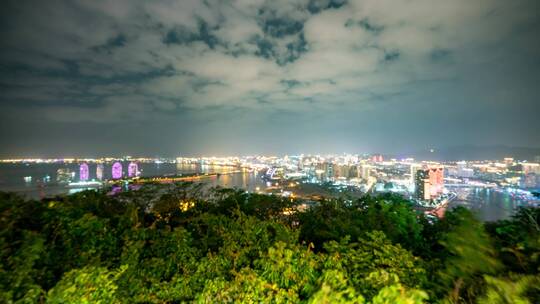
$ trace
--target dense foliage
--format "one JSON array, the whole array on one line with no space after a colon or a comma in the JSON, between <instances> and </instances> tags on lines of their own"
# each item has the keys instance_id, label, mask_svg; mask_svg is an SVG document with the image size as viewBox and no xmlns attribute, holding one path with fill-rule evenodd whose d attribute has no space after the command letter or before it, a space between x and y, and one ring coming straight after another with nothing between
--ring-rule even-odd
<instances>
[{"instance_id":1,"label":"dense foliage","mask_svg":"<svg viewBox=\"0 0 540 304\"><path fill-rule=\"evenodd\" d=\"M227 302L266 303L540 303L540 210L532 208L522 209L512 219L491 223L481 223L466 209L458 208L448 212L444 219L433 222L416 212L407 201L395 196L366 197L353 201L329 200L314 204L305 210L295 212L298 202L273 196L252 194L230 189L204 190L193 183L167 186L149 186L112 196L104 192L87 191L63 197L38 201L24 199L14 194L0 192L0 303L179 303L184 302L217 303Z\"/></svg>"}]
</instances>

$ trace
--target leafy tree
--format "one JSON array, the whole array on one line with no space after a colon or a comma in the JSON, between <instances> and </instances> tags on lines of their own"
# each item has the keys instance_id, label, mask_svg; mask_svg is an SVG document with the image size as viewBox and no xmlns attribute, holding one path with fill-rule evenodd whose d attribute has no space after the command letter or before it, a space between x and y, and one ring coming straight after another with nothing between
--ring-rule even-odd
<instances>
[{"instance_id":1,"label":"leafy tree","mask_svg":"<svg viewBox=\"0 0 540 304\"><path fill-rule=\"evenodd\" d=\"M514 216L510 219L486 224L486 230L494 240L494 244L505 267L514 272L523 272L529 274L537 274L540 270L540 209L536 208L520 208Z\"/></svg>"},{"instance_id":2,"label":"leafy tree","mask_svg":"<svg viewBox=\"0 0 540 304\"><path fill-rule=\"evenodd\" d=\"M44 240L38 233L27 231L23 231L19 241L12 243L7 243L4 238L0 239L0 246L1 250L0 257L3 262L0 266L0 299L4 299L7 302L30 303L34 303L38 301L44 292L42 288L35 279L39 276L39 269L35 268L36 261L39 259L45 248L44 244Z\"/></svg>"},{"instance_id":3,"label":"leafy tree","mask_svg":"<svg viewBox=\"0 0 540 304\"><path fill-rule=\"evenodd\" d=\"M322 249L325 242L330 241L338 241L343 237L349 235L353 241L360 239L365 232L374 231L382 231L393 242L402 244L406 248L411 249L422 248L422 234L421 217L412 208L411 204L403 199L389 194L377 198L368 196L351 203L337 200L324 201L320 204L299 215L300 225L300 239L308 243L313 243L316 249Z\"/></svg>"},{"instance_id":4,"label":"leafy tree","mask_svg":"<svg viewBox=\"0 0 540 304\"><path fill-rule=\"evenodd\" d=\"M496 253L486 232L484 231L482 223L475 219L471 212L465 209L459 209L454 211L460 222L458 226L452 231L447 234L441 242L446 249L449 255L444 261L445 267L438 272L439 278L439 288L443 287L449 301L455 303L463 300L468 301L473 300L482 293L482 289L485 284L483 279L485 274L494 274L502 268L501 261L497 260Z\"/></svg>"},{"instance_id":5,"label":"leafy tree","mask_svg":"<svg viewBox=\"0 0 540 304\"><path fill-rule=\"evenodd\" d=\"M506 304L521 304L538 303L530 301L527 297L528 292L538 292L540 288L540 276L519 276L513 275L510 279L502 278L498 278L487 276L484 277L487 284L487 290L484 296L479 299L478 303L483 304L495 303Z\"/></svg>"},{"instance_id":6,"label":"leafy tree","mask_svg":"<svg viewBox=\"0 0 540 304\"><path fill-rule=\"evenodd\" d=\"M369 299L376 295L381 288L402 282L405 286L413 288L419 287L426 281L426 274L419 259L414 257L411 253L397 245L392 244L381 231L377 231L368 233L356 243L349 243L348 238L342 239L340 243L334 242L330 242L325 245L326 251L340 261L347 273L353 286L360 292Z\"/></svg>"},{"instance_id":7,"label":"leafy tree","mask_svg":"<svg viewBox=\"0 0 540 304\"><path fill-rule=\"evenodd\" d=\"M412 289L408 290L399 284L389 286L385 287L373 298L372 304L420 304L425 302L429 298L426 292L420 290Z\"/></svg>"},{"instance_id":8,"label":"leafy tree","mask_svg":"<svg viewBox=\"0 0 540 304\"><path fill-rule=\"evenodd\" d=\"M116 281L121 274L126 270L126 266L114 271L110 271L102 267L85 267L85 268L73 270L65 274L55 287L48 292L47 297L47 303L79 303L83 304L90 303L120 303L117 293L118 286L116 285Z\"/></svg>"},{"instance_id":9,"label":"leafy tree","mask_svg":"<svg viewBox=\"0 0 540 304\"><path fill-rule=\"evenodd\" d=\"M540 248L539 209L525 208L508 220L486 223L478 222L468 210L459 208L447 212L445 218L432 222L414 210L409 202L395 195L366 196L356 200L327 199L305 211L291 212L299 202L272 196L251 194L235 189L208 189L193 183L143 185L140 189L111 195L105 191L89 191L37 201L25 199L17 195L0 192L0 303L180 303L184 302L307 303L422 303L428 300L436 302L525 303L540 303L539 264Z\"/></svg>"},{"instance_id":10,"label":"leafy tree","mask_svg":"<svg viewBox=\"0 0 540 304\"><path fill-rule=\"evenodd\" d=\"M341 304L350 303L356 303L360 304L365 303L365 299L349 284L345 275L340 270L328 270L321 275L322 283L320 289L310 298L309 303L343 303Z\"/></svg>"},{"instance_id":11,"label":"leafy tree","mask_svg":"<svg viewBox=\"0 0 540 304\"><path fill-rule=\"evenodd\" d=\"M124 238L124 246L121 258L121 264L129 267L118 279L119 293L123 299L131 299L135 302L159 303L169 299L182 300L190 299L194 296L190 291L190 287L187 280L177 280L185 276L189 276L197 270L197 261L200 257L199 251L193 247L190 234L184 228L177 228L173 230L167 229L139 228L131 230Z\"/></svg>"}]
</instances>

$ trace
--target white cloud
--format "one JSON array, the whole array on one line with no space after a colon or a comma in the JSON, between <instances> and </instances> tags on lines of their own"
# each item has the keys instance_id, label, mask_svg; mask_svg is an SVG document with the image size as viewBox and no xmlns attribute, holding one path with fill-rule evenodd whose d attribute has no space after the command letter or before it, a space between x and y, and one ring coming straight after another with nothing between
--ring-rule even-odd
<instances>
[{"instance_id":1,"label":"white cloud","mask_svg":"<svg viewBox=\"0 0 540 304\"><path fill-rule=\"evenodd\" d=\"M135 1L79 1L72 5L62 3L51 5L40 3L38 8L22 5L15 17L9 18L2 60L8 63L21 63L40 71L54 71L68 75L65 61L76 64L79 79L70 79L70 86L53 87L41 96L61 96L69 93L69 98L77 98L76 94L91 94L101 101L97 107L52 107L47 110L50 118L104 121L121 117L128 119L145 119L148 113L173 111L181 107L201 109L211 106L222 106L255 108L266 102L265 107L295 111L302 100L316 100L330 107L334 103L355 105L366 100L365 96L393 93L412 81L457 77L459 66L474 61L469 51L493 45L511 33L513 26L535 17L520 4L524 1L482 0L477 1L387 0L354 0L342 7L311 14L308 9L309 0L237 1L168 1L161 2ZM431 54L438 49L451 56L453 66L442 68L434 64ZM302 25L301 31L284 29L282 35L271 35L264 30L269 23L278 28L280 24ZM166 34L181 27L189 38L168 44L162 43ZM124 45L107 45L120 35L125 38ZM269 45L259 45L253 41L254 37L264 38ZM33 98L26 93L13 93L12 98ZM394 60L384 61L390 51L395 55ZM284 81L297 80L297 85L290 87ZM132 114L122 114L123 108L130 108ZM199 32L202 21L206 26L206 32ZM264 51L272 53L266 58L259 54ZM171 68L169 73L151 75ZM104 85L108 80L117 82L112 85Z\"/></svg>"}]
</instances>

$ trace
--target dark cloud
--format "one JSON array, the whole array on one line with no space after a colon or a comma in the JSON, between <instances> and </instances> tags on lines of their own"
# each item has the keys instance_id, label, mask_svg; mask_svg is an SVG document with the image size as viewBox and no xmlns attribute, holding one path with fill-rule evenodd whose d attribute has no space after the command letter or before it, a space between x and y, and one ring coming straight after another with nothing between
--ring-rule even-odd
<instances>
[{"instance_id":1,"label":"dark cloud","mask_svg":"<svg viewBox=\"0 0 540 304\"><path fill-rule=\"evenodd\" d=\"M370 22L368 18L364 18L360 20L349 19L345 24L345 26L358 26L369 32L373 33L374 34L378 34L382 31L383 31L384 27L382 26L377 25L371 22Z\"/></svg>"},{"instance_id":2,"label":"dark cloud","mask_svg":"<svg viewBox=\"0 0 540 304\"><path fill-rule=\"evenodd\" d=\"M243 153L413 151L418 147L472 144L494 145L540 146L540 127L537 85L540 79L539 3L532 0L426 1L341 0L195 1L57 1L7 1L0 13L0 154L7 156L126 153L155 155Z\"/></svg>"},{"instance_id":3,"label":"dark cloud","mask_svg":"<svg viewBox=\"0 0 540 304\"><path fill-rule=\"evenodd\" d=\"M389 62L394 61L399 59L400 53L397 51L386 51L384 55L384 60Z\"/></svg>"},{"instance_id":4,"label":"dark cloud","mask_svg":"<svg viewBox=\"0 0 540 304\"><path fill-rule=\"evenodd\" d=\"M286 18L272 18L270 19L263 20L261 26L265 34L278 38L283 37L289 35L293 35L298 33L302 31L303 27L303 22Z\"/></svg>"},{"instance_id":5,"label":"dark cloud","mask_svg":"<svg viewBox=\"0 0 540 304\"><path fill-rule=\"evenodd\" d=\"M435 49L431 51L430 56L432 61L437 62L447 62L451 60L452 56L452 55L451 51L443 49Z\"/></svg>"},{"instance_id":6,"label":"dark cloud","mask_svg":"<svg viewBox=\"0 0 540 304\"><path fill-rule=\"evenodd\" d=\"M197 31L193 32L189 29L182 26L178 26L168 31L167 32L163 39L163 43L167 45L172 44L187 44L197 42L202 42L206 44L209 48L213 49L218 43L218 38L212 34L212 30L206 22L199 20L198 25Z\"/></svg>"},{"instance_id":7,"label":"dark cloud","mask_svg":"<svg viewBox=\"0 0 540 304\"><path fill-rule=\"evenodd\" d=\"M93 50L97 52L105 52L109 54L111 54L114 49L114 48L123 47L125 46L127 41L126 37L122 34L119 34L114 37L109 39L103 44L98 46L92 47Z\"/></svg>"},{"instance_id":8,"label":"dark cloud","mask_svg":"<svg viewBox=\"0 0 540 304\"><path fill-rule=\"evenodd\" d=\"M310 0L307 7L309 11L313 14L315 14L321 12L322 10L334 8L339 8L343 6L348 1L344 0Z\"/></svg>"}]
</instances>

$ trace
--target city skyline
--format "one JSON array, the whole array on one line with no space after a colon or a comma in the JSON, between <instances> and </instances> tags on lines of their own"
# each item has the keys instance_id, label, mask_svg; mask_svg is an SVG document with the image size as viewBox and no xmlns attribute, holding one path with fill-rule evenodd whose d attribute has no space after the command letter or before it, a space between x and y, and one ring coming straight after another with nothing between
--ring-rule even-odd
<instances>
[{"instance_id":1,"label":"city skyline","mask_svg":"<svg viewBox=\"0 0 540 304\"><path fill-rule=\"evenodd\" d=\"M540 0L4 0L0 12L0 255L0 298L2 303L408 303L540 303Z\"/></svg>"},{"instance_id":2,"label":"city skyline","mask_svg":"<svg viewBox=\"0 0 540 304\"><path fill-rule=\"evenodd\" d=\"M219 158L242 157L264 157L307 156L332 156L355 155L364 157L377 156L383 156L387 159L406 159L410 158L422 161L427 161L452 162L466 160L466 161L499 160L510 157L519 160L535 162L540 162L540 148L496 146L478 147L480 146L458 146L448 148L438 149L430 148L421 150L392 153L381 151L370 152L364 151L319 152L309 151L302 151L295 153L270 153L266 152L256 153L225 153L221 154L215 153L172 153L168 154L152 153L145 154L139 153L122 153L92 154L88 153L72 154L62 153L46 155L11 155L0 157L0 162L25 161L63 161L109 159L109 160L126 159L172 159L181 157L190 158Z\"/></svg>"},{"instance_id":3,"label":"city skyline","mask_svg":"<svg viewBox=\"0 0 540 304\"><path fill-rule=\"evenodd\" d=\"M318 153L380 153L406 157L435 150L441 158L460 157L459 147L499 151L493 157L540 154L540 105L537 85L540 80L540 3L531 0L509 1L380 1L301 0L295 1L181 1L156 2L32 1L22 3L7 1L0 15L0 158L21 157L92 157L129 154L155 156L204 155L291 154L314 151ZM503 151L525 146L516 155ZM471 157L482 154L470 152Z\"/></svg>"}]
</instances>

